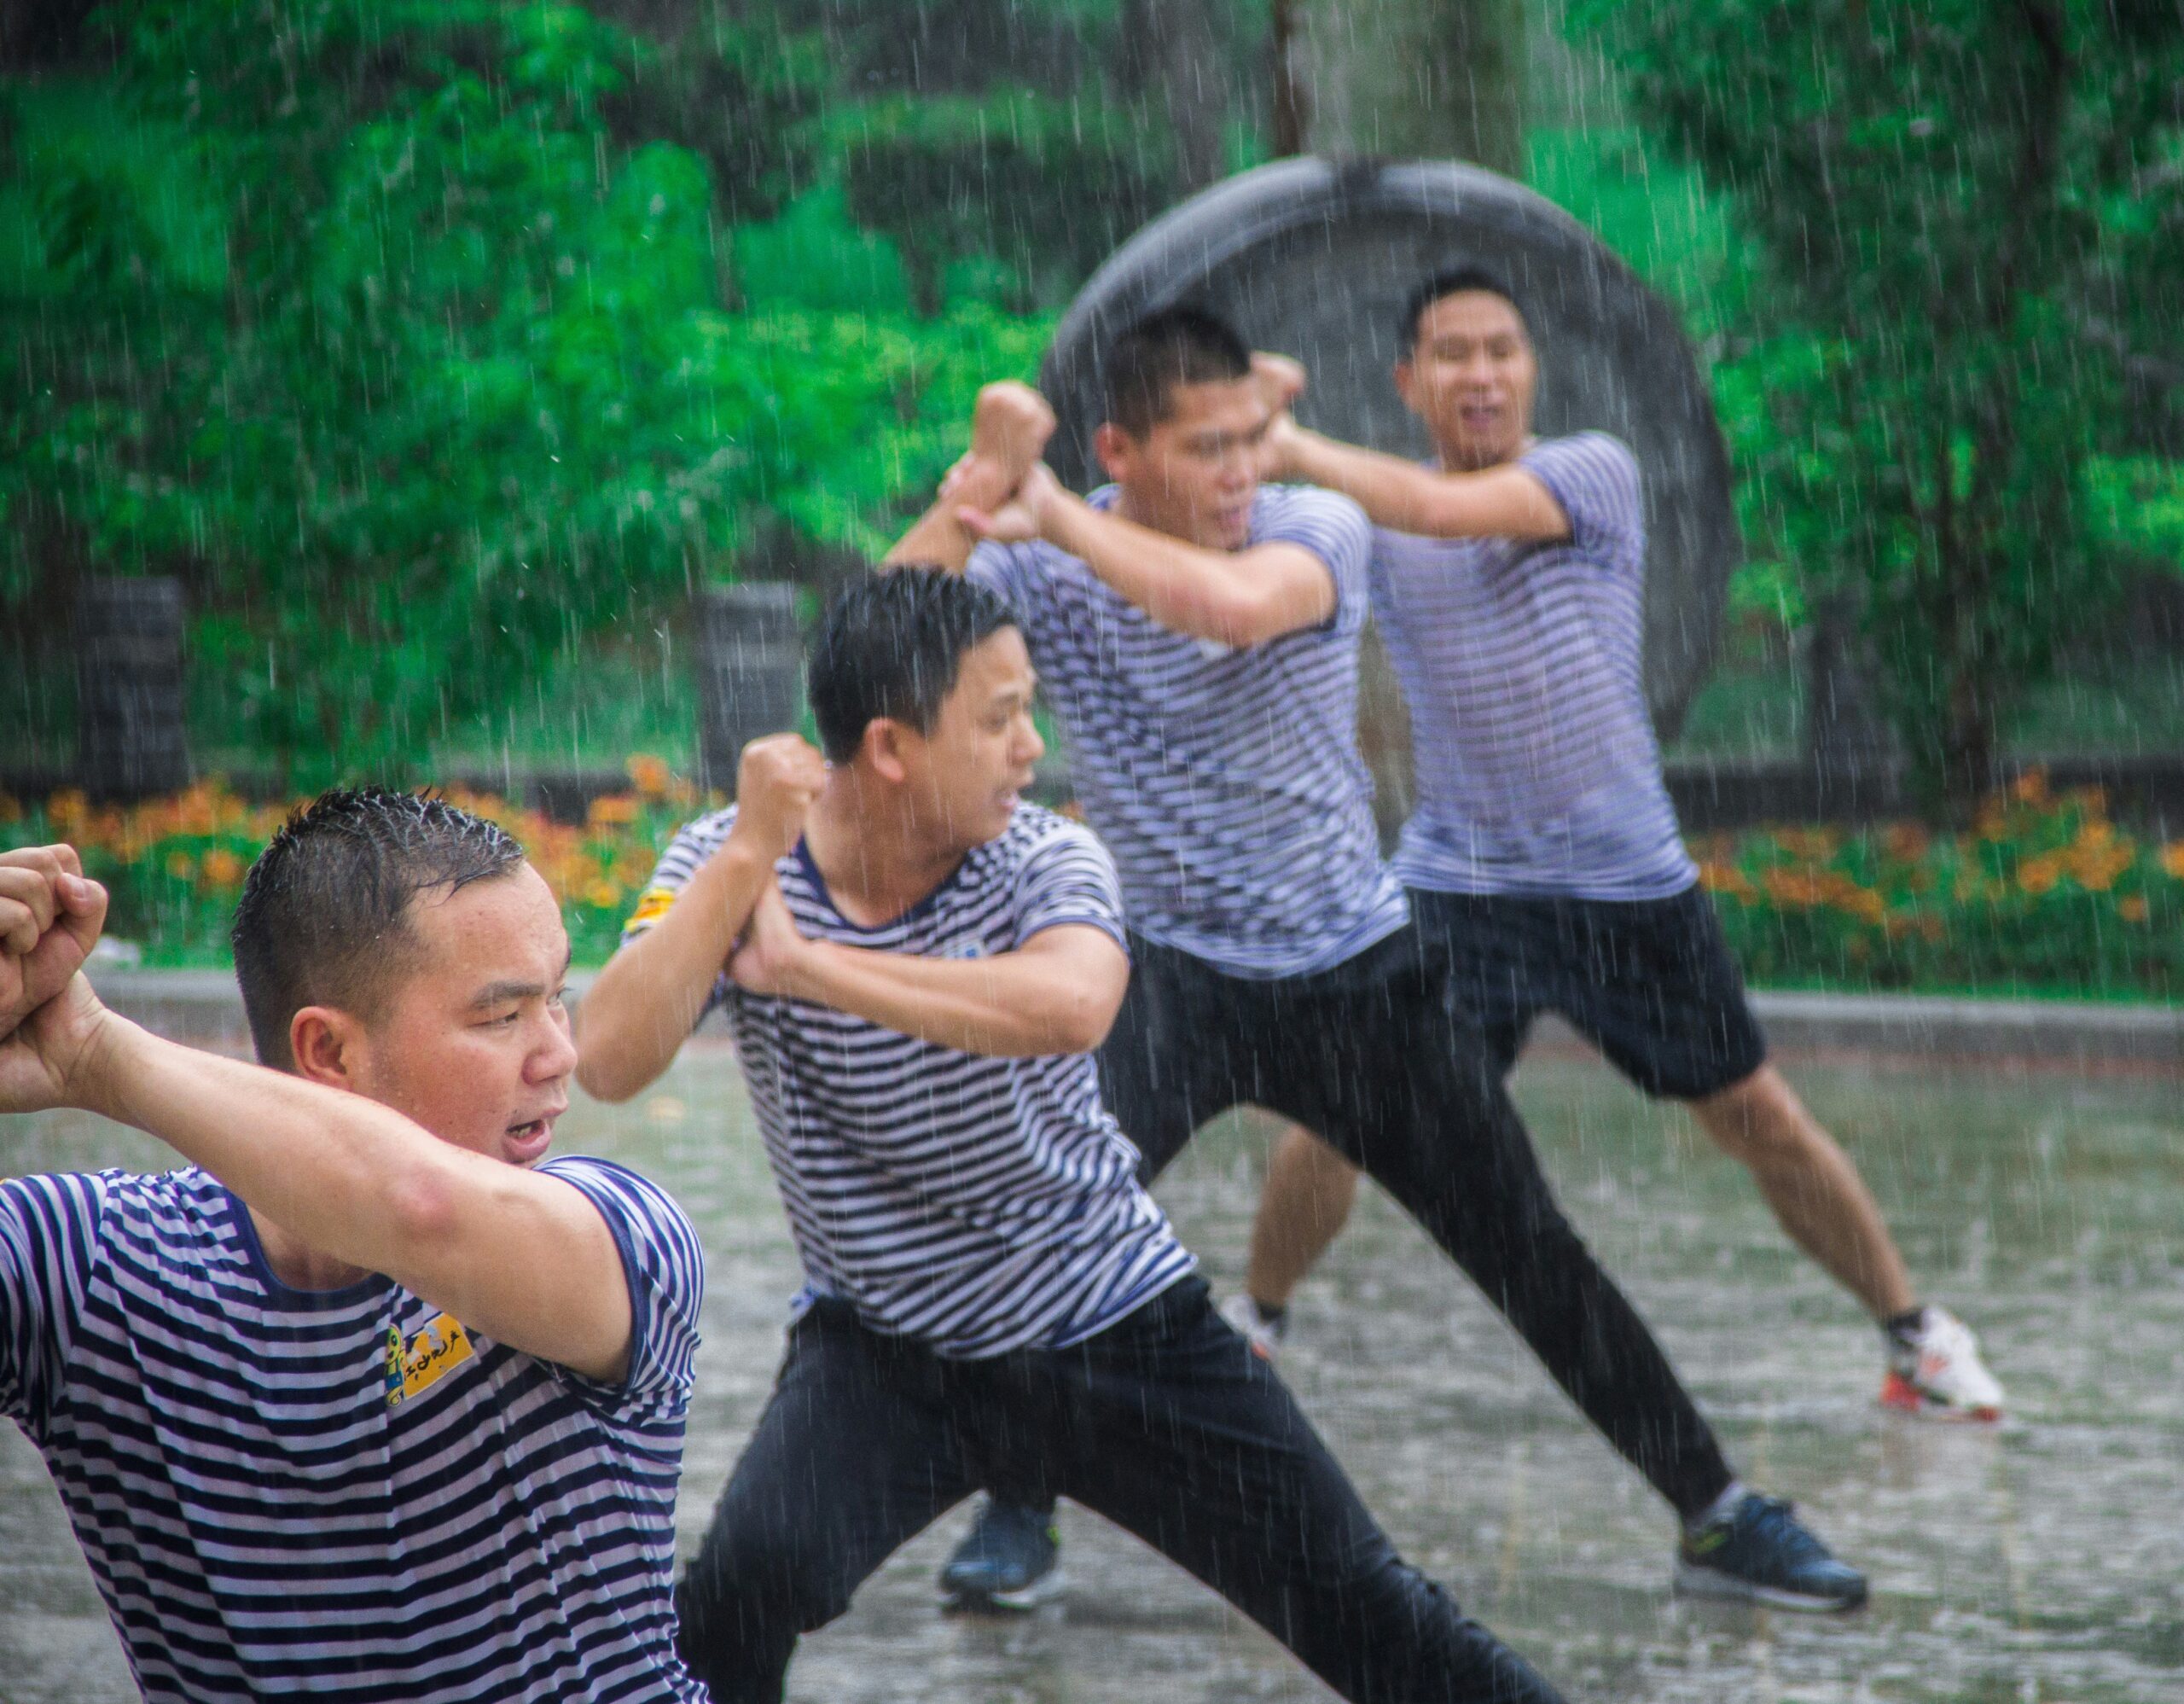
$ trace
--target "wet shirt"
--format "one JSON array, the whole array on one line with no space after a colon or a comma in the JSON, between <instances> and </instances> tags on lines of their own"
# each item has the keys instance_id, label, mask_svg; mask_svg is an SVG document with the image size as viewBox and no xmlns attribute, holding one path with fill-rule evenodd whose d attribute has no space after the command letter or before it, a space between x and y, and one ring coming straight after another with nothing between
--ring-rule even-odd
<instances>
[{"instance_id":1,"label":"wet shirt","mask_svg":"<svg viewBox=\"0 0 2184 1704\"><path fill-rule=\"evenodd\" d=\"M1078 1342L1118 1323L1195 1265L1136 1177L1140 1156L1103 1106L1090 1054L1000 1059L946 1048L815 1003L753 995L721 977L707 1006L724 1005L806 1277L800 1306L819 1294L846 1300L873 1330L919 1338L945 1356L970 1358ZM974 849L943 886L891 923L866 928L840 914L803 843L774 867L787 908L804 936L885 952L963 959L1012 952L1052 927L1085 924L1123 942L1121 906L1112 864L1090 832L1040 808L1019 805L1002 835ZM734 807L694 821L675 837L639 903L631 931L651 926L729 834Z\"/></svg>"},{"instance_id":2,"label":"wet shirt","mask_svg":"<svg viewBox=\"0 0 2184 1704\"><path fill-rule=\"evenodd\" d=\"M616 1237L630 1288L635 1325L627 1378L608 1387L491 1341L380 1276L324 1293L290 1290L269 1269L246 1207L204 1172L49 1175L0 1183L0 1405L43 1452L145 1697L159 1701L305 1695L340 1701L669 1701L700 1704L704 1693L674 1656L673 1517L702 1282L702 1255L687 1219L663 1192L609 1161L568 1157L540 1166L591 1200Z\"/></svg>"},{"instance_id":3,"label":"wet shirt","mask_svg":"<svg viewBox=\"0 0 2184 1704\"><path fill-rule=\"evenodd\" d=\"M967 572L1006 599L1020 625L1045 694L1066 727L1078 799L1118 864L1131 929L1240 977L1270 979L1313 973L1344 961L1404 925L1408 914L1400 888L1379 856L1369 776L1356 751L1357 646L1370 609L1367 569L1369 532L1361 510L1346 497L1308 487L1265 486L1253 504L1249 541L1299 544L1326 562L1336 589L1336 611L1326 625L1241 648L1196 639L1163 626L1101 582L1085 563L1043 542L978 548ZM1096 509L1112 508L1117 491L1109 486L1089 499Z\"/></svg>"},{"instance_id":4,"label":"wet shirt","mask_svg":"<svg viewBox=\"0 0 2184 1704\"><path fill-rule=\"evenodd\" d=\"M1638 467L1628 447L1606 433L1587 433L1536 443L1518 462L1541 480L1571 520L1569 541L1534 544L1499 538L1443 540L1376 530L1372 556L1372 600L1411 713L1417 805L1403 831L1394 868L1406 887L1443 892L1577 896L1612 901L1660 899L1683 891L1696 879L1664 783L1642 681L1645 528Z\"/></svg>"}]
</instances>

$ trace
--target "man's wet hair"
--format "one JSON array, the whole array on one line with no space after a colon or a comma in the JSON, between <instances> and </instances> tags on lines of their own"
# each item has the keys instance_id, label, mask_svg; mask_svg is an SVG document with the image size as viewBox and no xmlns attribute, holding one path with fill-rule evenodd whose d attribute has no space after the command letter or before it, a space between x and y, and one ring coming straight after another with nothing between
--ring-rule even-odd
<instances>
[{"instance_id":1,"label":"man's wet hair","mask_svg":"<svg viewBox=\"0 0 2184 1704\"><path fill-rule=\"evenodd\" d=\"M1417 284L1405 300L1398 330L1399 359L1409 362L1414 355L1419 323L1427 309L1447 296L1470 292L1485 292L1507 301L1530 334L1529 319L1520 300L1507 280L1487 268L1472 264L1438 270Z\"/></svg>"},{"instance_id":2,"label":"man's wet hair","mask_svg":"<svg viewBox=\"0 0 2184 1704\"><path fill-rule=\"evenodd\" d=\"M1108 349L1102 371L1106 418L1133 438L1141 438L1172 414L1174 389L1180 385L1232 381L1250 375L1252 352L1236 331L1219 317L1196 306L1182 305L1141 318L1118 335Z\"/></svg>"},{"instance_id":3,"label":"man's wet hair","mask_svg":"<svg viewBox=\"0 0 2184 1704\"><path fill-rule=\"evenodd\" d=\"M825 611L808 666L808 693L822 749L830 761L844 763L854 757L871 722L882 718L900 722L921 733L929 732L958 678L964 654L996 632L1018 625L1008 605L985 586L932 566L909 565L852 580L835 596Z\"/></svg>"},{"instance_id":4,"label":"man's wet hair","mask_svg":"<svg viewBox=\"0 0 2184 1704\"><path fill-rule=\"evenodd\" d=\"M502 829L432 795L376 788L332 789L293 813L248 871L230 933L236 972L257 1056L265 1066L293 1070L289 1026L297 1010L323 1005L377 1022L393 984L415 965L423 949L408 910L416 895L505 875L523 863L524 851Z\"/></svg>"}]
</instances>

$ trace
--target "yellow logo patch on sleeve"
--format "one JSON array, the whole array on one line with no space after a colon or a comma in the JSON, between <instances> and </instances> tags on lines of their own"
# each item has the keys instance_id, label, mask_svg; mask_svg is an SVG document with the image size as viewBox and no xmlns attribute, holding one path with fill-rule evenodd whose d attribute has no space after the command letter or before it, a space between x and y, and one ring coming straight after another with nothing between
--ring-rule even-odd
<instances>
[{"instance_id":1,"label":"yellow logo patch on sleeve","mask_svg":"<svg viewBox=\"0 0 2184 1704\"><path fill-rule=\"evenodd\" d=\"M677 896L676 891L664 887L655 886L646 889L640 894L636 906L624 925L624 932L649 925L665 914L672 906Z\"/></svg>"},{"instance_id":2,"label":"yellow logo patch on sleeve","mask_svg":"<svg viewBox=\"0 0 2184 1704\"><path fill-rule=\"evenodd\" d=\"M387 1405L392 1408L422 1392L457 1365L473 1358L472 1343L462 1325L452 1315L444 1312L405 1344L398 1328L390 1324L386 1333L384 1378Z\"/></svg>"}]
</instances>

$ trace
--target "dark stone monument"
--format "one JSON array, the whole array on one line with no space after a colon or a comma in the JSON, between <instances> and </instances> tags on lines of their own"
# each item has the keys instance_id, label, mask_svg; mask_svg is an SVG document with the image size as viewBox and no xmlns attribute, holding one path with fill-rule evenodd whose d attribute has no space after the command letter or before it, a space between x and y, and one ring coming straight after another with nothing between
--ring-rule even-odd
<instances>
[{"instance_id":1,"label":"dark stone monument","mask_svg":"<svg viewBox=\"0 0 2184 1704\"><path fill-rule=\"evenodd\" d=\"M1255 346L1297 356L1311 369L1311 386L1298 412L1304 424L1398 454L1428 454L1424 432L1403 408L1391 382L1401 305L1416 283L1432 272L1464 263L1489 266L1518 291L1535 334L1542 369L1535 427L1546 436L1597 427L1629 442L1644 473L1650 536L1646 650L1648 697L1663 738L1670 737L1712 660L1728 577L1739 552L1726 455L1705 382L1673 311L1581 224L1523 186L1478 167L1447 162L1332 161L1305 157L1245 172L1186 201L1135 236L1087 283L1060 323L1040 381L1061 420L1048 459L1064 480L1083 490L1100 479L1090 442L1100 416L1098 358L1111 337L1137 316L1184 300L1203 303L1229 318Z\"/></svg>"},{"instance_id":2,"label":"dark stone monument","mask_svg":"<svg viewBox=\"0 0 2184 1704\"><path fill-rule=\"evenodd\" d=\"M753 738L799 728L803 707L804 639L798 614L796 586L781 583L749 583L705 590L696 599L700 716L700 784L734 794L741 749Z\"/></svg>"},{"instance_id":3,"label":"dark stone monument","mask_svg":"<svg viewBox=\"0 0 2184 1704\"><path fill-rule=\"evenodd\" d=\"M131 800L179 789L191 780L186 730L183 647L183 608L181 583L174 579L97 579L79 583L74 625L78 659L78 747L75 781L95 800Z\"/></svg>"}]
</instances>

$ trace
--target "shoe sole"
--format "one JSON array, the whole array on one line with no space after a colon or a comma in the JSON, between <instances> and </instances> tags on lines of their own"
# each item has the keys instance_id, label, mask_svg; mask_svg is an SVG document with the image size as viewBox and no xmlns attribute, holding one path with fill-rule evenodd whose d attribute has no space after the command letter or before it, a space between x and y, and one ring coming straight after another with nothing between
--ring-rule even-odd
<instances>
[{"instance_id":1,"label":"shoe sole","mask_svg":"<svg viewBox=\"0 0 2184 1704\"><path fill-rule=\"evenodd\" d=\"M986 1591L941 1588L942 1607L947 1613L1014 1614L1027 1613L1064 1595L1069 1584L1060 1569L1055 1567L1023 1588L998 1591Z\"/></svg>"},{"instance_id":2,"label":"shoe sole","mask_svg":"<svg viewBox=\"0 0 2184 1704\"><path fill-rule=\"evenodd\" d=\"M1991 1404L1963 1409L1931 1398L1900 1374L1891 1372L1885 1376L1878 1400L1883 1408L1944 1423L1988 1424L1998 1423L2003 1416L2001 1407Z\"/></svg>"},{"instance_id":3,"label":"shoe sole","mask_svg":"<svg viewBox=\"0 0 2184 1704\"><path fill-rule=\"evenodd\" d=\"M1721 1601L1744 1602L1798 1613L1829 1614L1849 1613L1866 1607L1867 1593L1862 1585L1854 1598L1824 1597L1762 1585L1678 1558L1673 1579L1673 1589L1679 1594Z\"/></svg>"}]
</instances>

